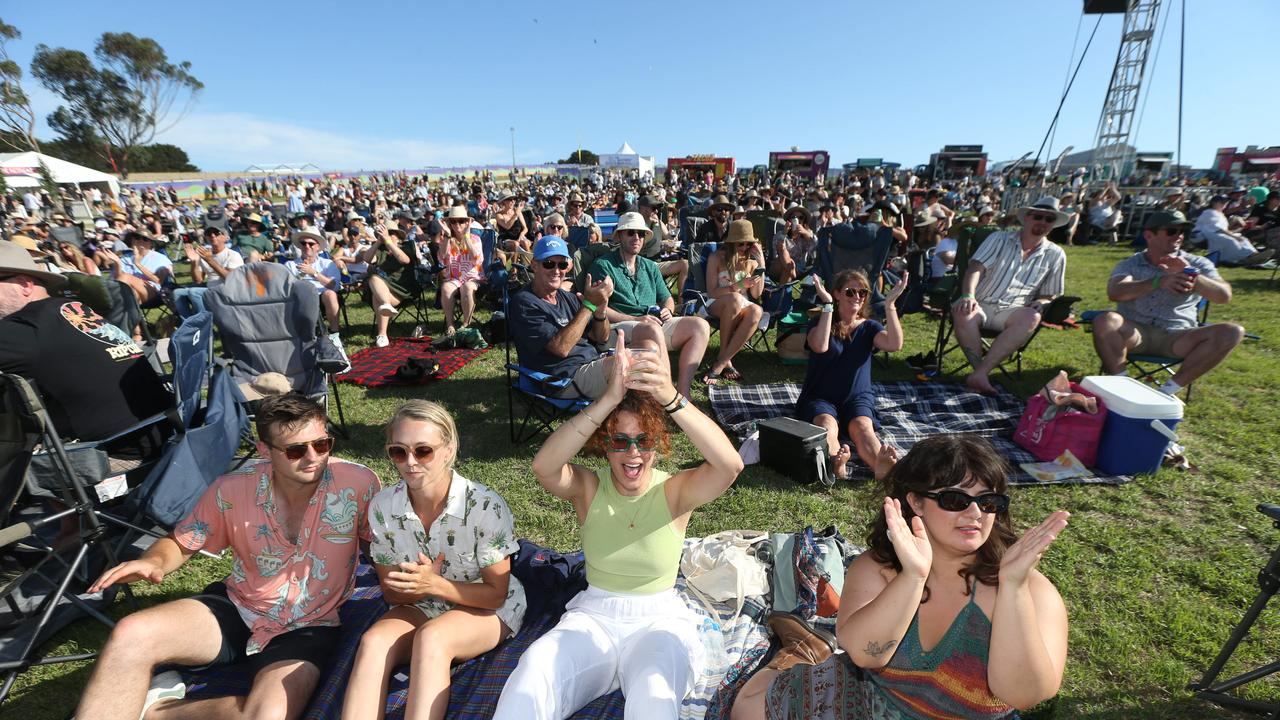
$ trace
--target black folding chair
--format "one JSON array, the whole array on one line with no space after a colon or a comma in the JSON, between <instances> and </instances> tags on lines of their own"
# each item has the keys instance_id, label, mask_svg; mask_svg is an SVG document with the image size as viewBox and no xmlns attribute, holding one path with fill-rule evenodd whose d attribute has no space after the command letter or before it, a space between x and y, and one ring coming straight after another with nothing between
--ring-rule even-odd
<instances>
[{"instance_id":1,"label":"black folding chair","mask_svg":"<svg viewBox=\"0 0 1280 720\"><path fill-rule=\"evenodd\" d=\"M514 289L507 289L503 295L503 310L507 325L504 347L506 357L505 366L510 437L512 444L521 445L545 431L550 432L553 425L562 419L580 411L590 404L590 400L583 398L560 398L555 395L571 385L571 379L554 376L521 366L513 355L510 306L509 298ZM523 407L523 414L517 415L517 404Z\"/></svg>"}]
</instances>

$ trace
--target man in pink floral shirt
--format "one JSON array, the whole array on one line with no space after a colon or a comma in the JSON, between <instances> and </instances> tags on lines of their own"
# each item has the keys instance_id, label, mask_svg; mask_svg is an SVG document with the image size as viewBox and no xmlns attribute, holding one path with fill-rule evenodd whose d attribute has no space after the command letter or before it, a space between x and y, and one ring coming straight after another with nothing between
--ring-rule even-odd
<instances>
[{"instance_id":1,"label":"man in pink floral shirt","mask_svg":"<svg viewBox=\"0 0 1280 720\"><path fill-rule=\"evenodd\" d=\"M324 408L308 398L293 394L265 399L257 415L259 454L267 460L220 477L203 495L189 517L137 559L107 570L89 590L96 592L116 583L143 580L158 584L196 552L231 549L232 573L194 597L169 602L129 615L116 625L98 660L76 714L77 718L162 718L179 715L197 717L298 717L303 712L339 636L338 606L351 594L360 547L371 539L366 506L381 486L375 474L360 464L329 458L333 443L326 431ZM249 696L182 701L185 688L175 672L151 676L158 664L202 668L218 665L239 665L256 673Z\"/></svg>"}]
</instances>

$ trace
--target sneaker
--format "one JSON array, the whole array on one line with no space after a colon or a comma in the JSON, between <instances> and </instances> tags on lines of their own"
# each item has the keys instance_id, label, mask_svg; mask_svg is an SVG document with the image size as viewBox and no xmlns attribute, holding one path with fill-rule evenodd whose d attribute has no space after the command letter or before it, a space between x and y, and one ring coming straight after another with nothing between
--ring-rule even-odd
<instances>
[{"instance_id":1,"label":"sneaker","mask_svg":"<svg viewBox=\"0 0 1280 720\"><path fill-rule=\"evenodd\" d=\"M380 348L386 347L390 344L387 335L378 335L375 339L374 346Z\"/></svg>"},{"instance_id":2,"label":"sneaker","mask_svg":"<svg viewBox=\"0 0 1280 720\"><path fill-rule=\"evenodd\" d=\"M170 670L161 673L153 677L147 693L139 720L145 718L148 709L155 704L163 700L179 700L185 697L186 686L178 672Z\"/></svg>"},{"instance_id":3,"label":"sneaker","mask_svg":"<svg viewBox=\"0 0 1280 720\"><path fill-rule=\"evenodd\" d=\"M384 303L378 307L377 311L378 313L390 318L394 318L400 311L398 308L388 303Z\"/></svg>"},{"instance_id":4,"label":"sneaker","mask_svg":"<svg viewBox=\"0 0 1280 720\"><path fill-rule=\"evenodd\" d=\"M331 332L328 337L338 351L344 365L343 369L339 370L336 374L343 374L352 370L352 365L340 337L338 332Z\"/></svg>"},{"instance_id":5,"label":"sneaker","mask_svg":"<svg viewBox=\"0 0 1280 720\"><path fill-rule=\"evenodd\" d=\"M1267 270L1274 270L1280 266L1275 259L1271 259L1258 265L1250 266L1256 269Z\"/></svg>"}]
</instances>

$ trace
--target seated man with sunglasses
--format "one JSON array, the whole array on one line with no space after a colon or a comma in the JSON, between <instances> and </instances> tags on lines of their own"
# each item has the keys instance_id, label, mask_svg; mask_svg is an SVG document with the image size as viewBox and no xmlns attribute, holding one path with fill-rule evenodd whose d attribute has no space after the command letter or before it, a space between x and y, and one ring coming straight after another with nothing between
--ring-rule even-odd
<instances>
[{"instance_id":1,"label":"seated man with sunglasses","mask_svg":"<svg viewBox=\"0 0 1280 720\"><path fill-rule=\"evenodd\" d=\"M972 256L961 280L960 294L951 309L956 338L973 369L964 382L970 390L994 396L997 392L988 375L1023 345L1039 325L1042 311L1054 297L1064 292L1066 253L1046 237L1054 228L1064 226L1070 221L1070 214L1060 211L1057 197L1047 196L1017 212L1022 228L996 232L987 237ZM983 354L981 330L1000 332L987 352Z\"/></svg>"},{"instance_id":2,"label":"seated man with sunglasses","mask_svg":"<svg viewBox=\"0 0 1280 720\"><path fill-rule=\"evenodd\" d=\"M623 330L630 339L638 325L647 324L661 331L669 350L679 350L677 389L684 396L689 397L693 378L707 348L711 332L709 323L701 317L673 317L675 302L663 278L657 263L639 254L652 232L639 213L629 212L621 216L613 235L618 245L617 249L596 259L588 271L592 278L609 278L612 282L613 292L604 310L612 328Z\"/></svg>"},{"instance_id":3,"label":"seated man with sunglasses","mask_svg":"<svg viewBox=\"0 0 1280 720\"><path fill-rule=\"evenodd\" d=\"M534 244L531 282L513 294L509 302L509 322L512 341L516 347L520 365L525 368L557 377L572 379L558 396L596 398L604 391L612 366L612 356L599 351L610 339L609 303L615 287L609 277L596 279L588 273L583 293L576 295L562 288L572 269L568 246L559 236L545 235ZM633 342L642 350L656 348L660 331L655 324L647 323L635 327Z\"/></svg>"},{"instance_id":4,"label":"seated man with sunglasses","mask_svg":"<svg viewBox=\"0 0 1280 720\"><path fill-rule=\"evenodd\" d=\"M1131 353L1183 359L1178 372L1160 386L1161 391L1171 396L1220 363L1244 338L1244 328L1234 323L1221 323L1199 326L1197 311L1201 297L1212 303L1225 304L1231 300L1232 290L1208 258L1181 251L1190 224L1181 212L1159 211L1148 215L1142 232L1148 247L1117 264L1108 282L1108 297L1117 303L1117 311L1102 313L1093 320L1094 344L1105 372L1125 376L1127 356Z\"/></svg>"},{"instance_id":5,"label":"seated man with sunglasses","mask_svg":"<svg viewBox=\"0 0 1280 720\"><path fill-rule=\"evenodd\" d=\"M203 495L190 515L137 559L109 568L88 590L97 593L114 584L144 580L158 584L196 552L232 550L231 574L196 596L164 603L124 617L114 628L83 693L77 717L135 718L158 702L193 717L300 717L340 636L338 608L351 593L360 548L371 540L366 508L380 486L377 476L363 465L330 458L334 440L327 434L325 411L317 402L295 393L264 399L257 414L258 452L265 460L220 477ZM159 665L197 669L232 665L255 675L249 696L184 699L185 686L176 671L151 676Z\"/></svg>"}]
</instances>

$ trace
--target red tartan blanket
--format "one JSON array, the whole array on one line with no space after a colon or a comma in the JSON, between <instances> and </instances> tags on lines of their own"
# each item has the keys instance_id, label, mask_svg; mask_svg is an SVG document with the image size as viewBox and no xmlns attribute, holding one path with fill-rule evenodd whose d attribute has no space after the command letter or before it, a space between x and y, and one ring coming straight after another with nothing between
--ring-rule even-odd
<instances>
[{"instance_id":1,"label":"red tartan blanket","mask_svg":"<svg viewBox=\"0 0 1280 720\"><path fill-rule=\"evenodd\" d=\"M430 346L431 337L393 339L386 348L368 347L350 355L352 370L336 377L336 382L346 382L372 388L390 385L417 385L446 378L463 367L473 359L488 351L471 349L432 350ZM395 377L396 369L410 358L433 358L440 363L440 372L418 380L406 382Z\"/></svg>"}]
</instances>

